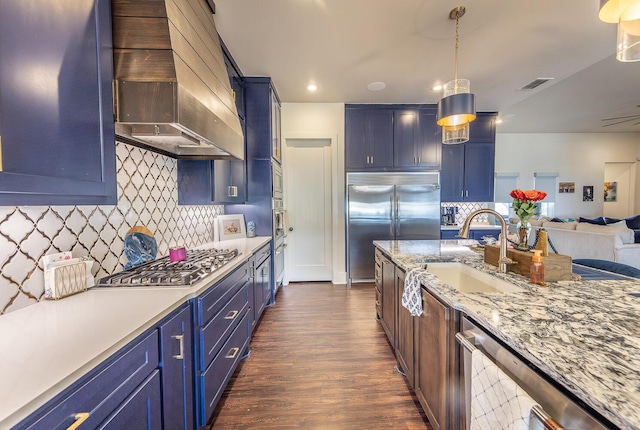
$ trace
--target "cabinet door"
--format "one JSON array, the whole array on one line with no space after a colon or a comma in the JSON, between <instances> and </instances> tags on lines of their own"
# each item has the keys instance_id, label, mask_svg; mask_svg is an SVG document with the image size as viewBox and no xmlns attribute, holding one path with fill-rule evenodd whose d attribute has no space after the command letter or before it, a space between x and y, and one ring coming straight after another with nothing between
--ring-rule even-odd
<instances>
[{"instance_id":1,"label":"cabinet door","mask_svg":"<svg viewBox=\"0 0 640 430\"><path fill-rule=\"evenodd\" d=\"M246 187L245 164L244 160L212 160L213 176L212 188L213 188L212 202L220 204L243 204L246 200Z\"/></svg>"},{"instance_id":2,"label":"cabinet door","mask_svg":"<svg viewBox=\"0 0 640 430\"><path fill-rule=\"evenodd\" d=\"M418 166L422 169L439 169L441 166L441 152L442 148L441 139L441 130L436 123L436 114L419 111L419 128L418 139L416 145L416 154L418 158Z\"/></svg>"},{"instance_id":3,"label":"cabinet door","mask_svg":"<svg viewBox=\"0 0 640 430\"><path fill-rule=\"evenodd\" d=\"M265 307L267 306L271 299L271 257L266 258L258 268L256 272L256 278L261 288L262 296L263 300L262 305L262 309L261 313L263 312Z\"/></svg>"},{"instance_id":4,"label":"cabinet door","mask_svg":"<svg viewBox=\"0 0 640 430\"><path fill-rule=\"evenodd\" d=\"M162 411L166 428L185 429L194 429L193 372L193 355L192 318L191 305L189 304L168 321L160 326L162 374Z\"/></svg>"},{"instance_id":5,"label":"cabinet door","mask_svg":"<svg viewBox=\"0 0 640 430\"><path fill-rule=\"evenodd\" d=\"M121 404L117 410L100 425L96 429L103 430L114 430L129 429L150 430L166 428L170 428L179 429L188 427L177 426L173 426L166 421L163 428L161 412L162 413L161 401L160 374L159 370L155 370L153 374L129 397ZM193 424L191 426L187 428L193 428Z\"/></svg>"},{"instance_id":6,"label":"cabinet door","mask_svg":"<svg viewBox=\"0 0 640 430\"><path fill-rule=\"evenodd\" d=\"M394 151L394 166L399 167L414 168L418 167L419 163L417 148L420 139L418 110L394 110L394 139L393 143Z\"/></svg>"},{"instance_id":7,"label":"cabinet door","mask_svg":"<svg viewBox=\"0 0 640 430\"><path fill-rule=\"evenodd\" d=\"M465 158L464 149L465 145L460 144L458 145L442 145L442 168L440 176L441 186L441 201L446 202L459 202L464 200L464 178Z\"/></svg>"},{"instance_id":8,"label":"cabinet door","mask_svg":"<svg viewBox=\"0 0 640 430\"><path fill-rule=\"evenodd\" d=\"M459 230L457 229L448 230L450 229L446 230L441 230L441 232L440 236L442 240L458 239L458 234Z\"/></svg>"},{"instance_id":9,"label":"cabinet door","mask_svg":"<svg viewBox=\"0 0 640 430\"><path fill-rule=\"evenodd\" d=\"M345 128L346 168L356 170L393 167L393 111L389 109L369 108L346 109Z\"/></svg>"},{"instance_id":10,"label":"cabinet door","mask_svg":"<svg viewBox=\"0 0 640 430\"><path fill-rule=\"evenodd\" d=\"M109 0L44 0L34 6L30 1L0 1L0 205L45 205L116 204L117 197L113 105L111 86L113 74L111 28L111 6Z\"/></svg>"},{"instance_id":11,"label":"cabinet door","mask_svg":"<svg viewBox=\"0 0 640 430\"><path fill-rule=\"evenodd\" d=\"M495 114L484 114L480 113L475 120L470 123L469 137L471 142L486 142L495 143Z\"/></svg>"},{"instance_id":12,"label":"cabinet door","mask_svg":"<svg viewBox=\"0 0 640 430\"><path fill-rule=\"evenodd\" d=\"M422 292L424 313L418 320L418 344L416 378L416 394L434 430L446 429L448 389L448 363L449 359L448 348L450 310L423 288Z\"/></svg>"},{"instance_id":13,"label":"cabinet door","mask_svg":"<svg viewBox=\"0 0 640 430\"><path fill-rule=\"evenodd\" d=\"M479 143L470 141L465 144L465 153L464 200L478 202L492 202L494 198L494 175L495 153L495 147L494 143Z\"/></svg>"},{"instance_id":14,"label":"cabinet door","mask_svg":"<svg viewBox=\"0 0 640 430\"><path fill-rule=\"evenodd\" d=\"M414 318L406 308L402 304L402 297L404 290L405 272L397 267L395 273L395 278L397 298L397 313L398 317L397 326L397 344L396 355L398 363L406 375L407 381L413 389L414 384L414 326L413 328Z\"/></svg>"},{"instance_id":15,"label":"cabinet door","mask_svg":"<svg viewBox=\"0 0 640 430\"><path fill-rule=\"evenodd\" d=\"M281 149L282 145L281 138L281 110L280 103L272 88L271 97L271 122L272 144L272 157L276 162L281 163L281 156L282 158Z\"/></svg>"}]
</instances>

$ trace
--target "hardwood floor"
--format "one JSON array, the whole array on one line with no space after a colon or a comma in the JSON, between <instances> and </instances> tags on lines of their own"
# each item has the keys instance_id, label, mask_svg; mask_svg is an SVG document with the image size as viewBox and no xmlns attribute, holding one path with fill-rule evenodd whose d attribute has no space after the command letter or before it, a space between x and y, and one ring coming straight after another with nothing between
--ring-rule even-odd
<instances>
[{"instance_id":1,"label":"hardwood floor","mask_svg":"<svg viewBox=\"0 0 640 430\"><path fill-rule=\"evenodd\" d=\"M253 336L250 355L239 367L220 400L209 427L215 429L275 429L298 428L322 429L432 429L404 379L394 368L396 362L381 326L375 319L373 285L354 285L350 290L344 285L333 285L329 283L296 283L283 287L276 296L276 305L267 309Z\"/></svg>"}]
</instances>

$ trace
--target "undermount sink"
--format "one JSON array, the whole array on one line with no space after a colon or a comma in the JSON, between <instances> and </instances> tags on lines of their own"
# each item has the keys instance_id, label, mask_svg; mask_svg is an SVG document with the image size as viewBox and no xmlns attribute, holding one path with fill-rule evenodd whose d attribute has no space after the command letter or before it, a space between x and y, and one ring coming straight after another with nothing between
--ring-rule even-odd
<instances>
[{"instance_id":1,"label":"undermount sink","mask_svg":"<svg viewBox=\"0 0 640 430\"><path fill-rule=\"evenodd\" d=\"M455 262L450 263L428 263L426 271L436 276L443 282L461 292L499 292L503 293L516 292L522 292L523 289L511 283L461 263Z\"/></svg>"}]
</instances>

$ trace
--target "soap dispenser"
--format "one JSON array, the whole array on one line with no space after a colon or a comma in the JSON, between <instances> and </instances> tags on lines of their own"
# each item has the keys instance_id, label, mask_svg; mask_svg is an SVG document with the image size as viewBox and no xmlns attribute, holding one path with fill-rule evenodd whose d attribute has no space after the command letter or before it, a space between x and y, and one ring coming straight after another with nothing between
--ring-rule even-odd
<instances>
[{"instance_id":1,"label":"soap dispenser","mask_svg":"<svg viewBox=\"0 0 640 430\"><path fill-rule=\"evenodd\" d=\"M540 285L544 285L544 268L542 256L542 250L534 250L534 254L532 258L532 263L530 267L530 279L531 283Z\"/></svg>"}]
</instances>

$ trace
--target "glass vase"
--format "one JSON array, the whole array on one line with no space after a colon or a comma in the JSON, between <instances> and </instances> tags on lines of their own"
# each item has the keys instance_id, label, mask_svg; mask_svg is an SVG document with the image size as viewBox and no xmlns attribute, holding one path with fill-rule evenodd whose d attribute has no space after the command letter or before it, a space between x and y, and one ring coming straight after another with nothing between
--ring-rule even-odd
<instances>
[{"instance_id":1,"label":"glass vase","mask_svg":"<svg viewBox=\"0 0 640 430\"><path fill-rule=\"evenodd\" d=\"M528 242L530 232L530 228L528 220L523 220L517 225L518 239L518 244L516 247L516 249L524 251L529 251L529 247Z\"/></svg>"}]
</instances>

